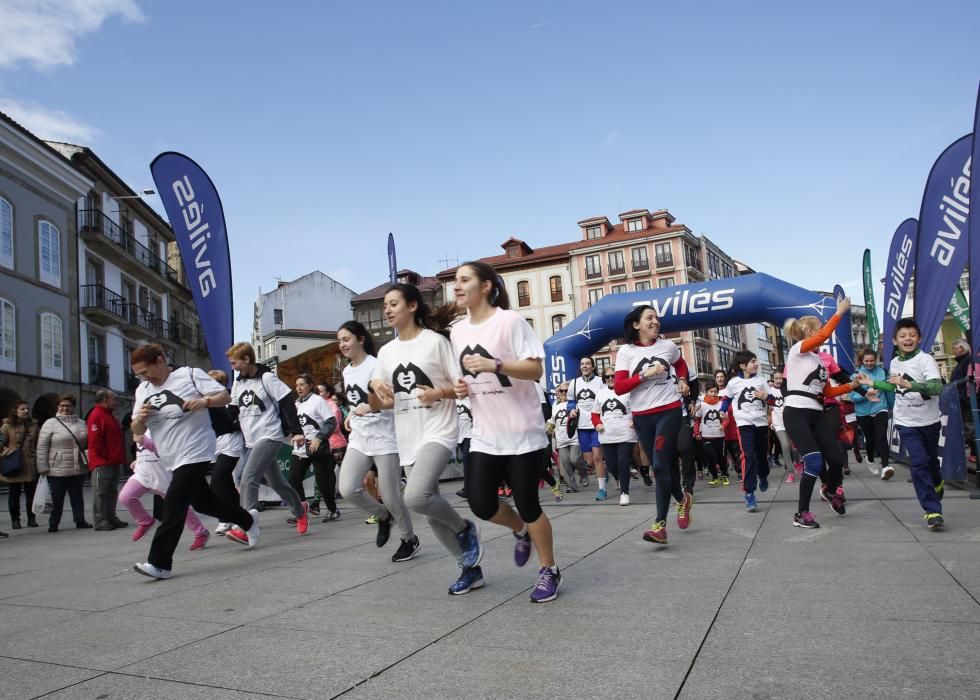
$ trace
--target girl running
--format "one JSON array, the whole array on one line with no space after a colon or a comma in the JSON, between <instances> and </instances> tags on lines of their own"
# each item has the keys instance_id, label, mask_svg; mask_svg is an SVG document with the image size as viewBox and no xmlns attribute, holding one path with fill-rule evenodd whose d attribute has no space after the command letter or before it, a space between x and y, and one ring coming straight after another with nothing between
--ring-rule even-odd
<instances>
[{"instance_id":1,"label":"girl running","mask_svg":"<svg viewBox=\"0 0 980 700\"><path fill-rule=\"evenodd\" d=\"M768 490L769 465L767 460L769 427L767 406L768 394L768 383L758 373L759 362L755 354L747 350L735 352L731 365L731 378L726 386L722 408L725 412L732 407L738 431L741 456L742 488L745 495L745 509L750 513L758 510L755 492L756 486L762 493Z\"/></svg>"},{"instance_id":2,"label":"girl running","mask_svg":"<svg viewBox=\"0 0 980 700\"><path fill-rule=\"evenodd\" d=\"M592 415L592 423L597 430L607 470L618 478L621 492L619 506L630 506L631 458L634 446L637 442L637 436L633 426L633 419L630 407L629 395L619 396L612 389L615 379L614 369L606 368L603 372L604 387L597 394Z\"/></svg>"},{"instance_id":3,"label":"girl running","mask_svg":"<svg viewBox=\"0 0 980 700\"><path fill-rule=\"evenodd\" d=\"M304 501L305 495L303 483L307 469L312 465L315 480L328 511L324 523L339 519L340 514L335 501L336 486L335 463L329 441L331 435L337 430L337 416L323 397L317 394L314 380L309 374L303 374L296 379L295 388L298 397L295 403L299 422L306 440L305 444L294 448L291 458L289 478L290 483Z\"/></svg>"},{"instance_id":4,"label":"girl running","mask_svg":"<svg viewBox=\"0 0 980 700\"><path fill-rule=\"evenodd\" d=\"M561 473L564 475L568 489L573 492L579 492L576 482L576 470L584 486L588 486L588 467L583 458L577 439L568 435L568 424L569 418L567 406L567 398L568 386L566 382L556 388L556 398L551 419L547 423L548 430L553 434L558 455L558 461Z\"/></svg>"},{"instance_id":5,"label":"girl running","mask_svg":"<svg viewBox=\"0 0 980 700\"><path fill-rule=\"evenodd\" d=\"M483 551L476 522L464 519L439 493L439 480L457 446L458 429L454 385L460 374L449 339L432 328L445 329L454 314L454 308L444 308L434 315L425 303L418 288L410 284L399 283L391 286L384 297L384 315L398 336L381 348L371 382L370 405L377 410L392 407L394 411L395 434L401 464L409 476L403 497L409 509L424 516L436 537L457 560L464 573L449 588L450 595L465 593L477 586L465 575L467 571L478 570ZM420 546L416 537L413 554Z\"/></svg>"},{"instance_id":6,"label":"girl running","mask_svg":"<svg viewBox=\"0 0 980 700\"><path fill-rule=\"evenodd\" d=\"M357 321L346 321L337 332L340 351L350 362L343 370L344 393L351 408L347 420L349 435L348 445L340 472L340 491L343 498L375 519L378 525L376 547L384 547L389 540L392 522L398 526L402 544L392 558L395 562L408 560L414 557L420 547L418 539L414 534L411 519L400 490L401 468L394 436L395 430L392 410L374 410L369 403L370 382L377 363L372 337L365 327ZM364 480L373 463L377 467L379 490L384 506L364 489Z\"/></svg>"},{"instance_id":7,"label":"girl running","mask_svg":"<svg viewBox=\"0 0 980 700\"><path fill-rule=\"evenodd\" d=\"M785 426L783 414L785 403L781 388L783 381L783 371L776 371L773 376L773 386L768 390L772 399L770 415L772 429L775 434L778 446L782 454L785 470L787 474L786 483L794 483L797 474L796 463L793 458L793 448Z\"/></svg>"},{"instance_id":8,"label":"girl running","mask_svg":"<svg viewBox=\"0 0 980 700\"><path fill-rule=\"evenodd\" d=\"M532 603L543 603L556 599L563 579L554 557L551 524L539 505L538 484L542 464L547 460L549 443L534 381L542 376L544 349L533 330L518 314L509 310L507 291L491 266L480 262L466 262L457 269L454 291L457 304L467 310L467 316L452 328L453 348L463 375L456 383L457 398L470 397L473 415L473 429L466 489L470 506L476 516L511 529L515 538L515 562L520 568L528 562L532 546L537 550L540 568L530 599ZM497 485L505 476L512 486L516 510L496 497ZM480 567L465 569L459 583L463 586L483 585Z\"/></svg>"},{"instance_id":9,"label":"girl running","mask_svg":"<svg viewBox=\"0 0 980 700\"><path fill-rule=\"evenodd\" d=\"M817 353L820 346L828 340L842 317L850 308L849 298L838 300L836 312L821 329L817 316L805 316L799 319L789 318L784 325L784 335L793 344L787 357L783 390L784 404L783 416L788 435L801 453L804 467L799 490L798 507L792 525L803 528L819 528L809 508L816 481L825 471L824 455L839 449L837 442L837 429L831 427L824 417L824 397L842 394L857 388L858 382L836 387L828 386L829 373Z\"/></svg>"},{"instance_id":10,"label":"girl running","mask_svg":"<svg viewBox=\"0 0 980 700\"><path fill-rule=\"evenodd\" d=\"M619 395L629 394L633 413L634 426L645 453L651 457L656 487L656 520L643 537L647 541L667 545L666 517L671 496L677 501L677 524L685 530L691 522L690 512L693 502L692 494L682 492L677 453L677 438L681 425L681 400L690 391L684 377L688 377L688 369L676 345L671 341L659 337L660 323L655 310L649 305L636 306L624 319L625 343L617 353L614 391Z\"/></svg>"},{"instance_id":11,"label":"girl running","mask_svg":"<svg viewBox=\"0 0 980 700\"><path fill-rule=\"evenodd\" d=\"M728 474L724 470L725 461L724 434L723 421L718 386L712 382L706 386L704 396L697 406L695 422L695 436L701 441L706 464L710 474L709 486L716 487L722 485L729 486Z\"/></svg>"}]
</instances>

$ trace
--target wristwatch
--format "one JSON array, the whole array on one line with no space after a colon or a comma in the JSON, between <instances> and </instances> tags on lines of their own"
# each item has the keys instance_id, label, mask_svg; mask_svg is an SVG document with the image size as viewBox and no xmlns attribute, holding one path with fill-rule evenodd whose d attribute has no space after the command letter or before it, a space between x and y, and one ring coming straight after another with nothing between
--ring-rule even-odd
<instances>
[{"instance_id":1,"label":"wristwatch","mask_svg":"<svg viewBox=\"0 0 980 700\"><path fill-rule=\"evenodd\" d=\"M502 370L503 361L499 358L495 358L494 360L495 364L495 373L500 374Z\"/></svg>"}]
</instances>

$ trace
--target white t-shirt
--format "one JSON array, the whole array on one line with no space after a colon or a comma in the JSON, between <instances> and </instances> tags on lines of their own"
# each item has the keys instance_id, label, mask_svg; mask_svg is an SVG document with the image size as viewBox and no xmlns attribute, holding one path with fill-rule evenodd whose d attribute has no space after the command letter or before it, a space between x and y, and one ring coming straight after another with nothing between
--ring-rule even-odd
<instances>
[{"instance_id":1,"label":"white t-shirt","mask_svg":"<svg viewBox=\"0 0 980 700\"><path fill-rule=\"evenodd\" d=\"M638 375L654 364L662 364L667 371L648 381L643 381L630 391L631 409L636 413L647 411L680 402L682 398L678 389L678 379L674 365L680 358L681 354L679 349L672 341L661 338L651 345L645 346L634 344L623 345L618 350L615 368L615 372L626 371L631 378Z\"/></svg>"},{"instance_id":2,"label":"white t-shirt","mask_svg":"<svg viewBox=\"0 0 980 700\"><path fill-rule=\"evenodd\" d=\"M894 420L895 424L907 427L924 427L941 421L938 397L929 396L919 392L899 387L895 393ZM901 359L897 356L893 358L889 367L889 375L899 375L913 382L923 382L941 378L938 366L931 355L920 351L914 356L906 360Z\"/></svg>"},{"instance_id":3,"label":"white t-shirt","mask_svg":"<svg viewBox=\"0 0 980 700\"><path fill-rule=\"evenodd\" d=\"M553 407L552 418L547 422L554 427L554 435L557 449L570 446L574 444L578 444L578 440L576 436L568 437L568 429L569 411L567 407L567 402L556 402Z\"/></svg>"},{"instance_id":4,"label":"white t-shirt","mask_svg":"<svg viewBox=\"0 0 980 700\"><path fill-rule=\"evenodd\" d=\"M786 359L785 376L787 391L784 397L784 405L796 408L803 408L822 411L824 403L823 396L823 390L828 380L829 374L816 352L801 352L802 340L793 345Z\"/></svg>"},{"instance_id":5,"label":"white t-shirt","mask_svg":"<svg viewBox=\"0 0 980 700\"><path fill-rule=\"evenodd\" d=\"M239 420L246 447L250 448L263 439L285 442L286 438L281 427L278 402L292 393L289 387L271 373L260 368L259 373L249 378L236 376L231 392L231 404L239 407Z\"/></svg>"},{"instance_id":6,"label":"white t-shirt","mask_svg":"<svg viewBox=\"0 0 980 700\"><path fill-rule=\"evenodd\" d=\"M605 385L599 374L593 374L592 379L586 380L580 376L570 381L568 396L570 401L574 401L579 412L577 430L595 430L594 426L591 421L591 415L595 408L596 396Z\"/></svg>"},{"instance_id":7,"label":"white t-shirt","mask_svg":"<svg viewBox=\"0 0 980 700\"><path fill-rule=\"evenodd\" d=\"M768 392L774 400L771 411L772 423L772 427L774 431L785 431L785 427L783 419L783 411L785 404L785 400L779 387L771 387Z\"/></svg>"},{"instance_id":8,"label":"white t-shirt","mask_svg":"<svg viewBox=\"0 0 980 700\"><path fill-rule=\"evenodd\" d=\"M471 405L468 397L456 400L456 406L458 421L458 441L461 443L466 439L471 437L473 423Z\"/></svg>"},{"instance_id":9,"label":"white t-shirt","mask_svg":"<svg viewBox=\"0 0 980 700\"><path fill-rule=\"evenodd\" d=\"M720 400L712 404L705 401L700 401L697 405L696 412L696 416L699 422L699 428L700 434L703 439L716 439L724 437L723 421L728 413L721 412L721 402Z\"/></svg>"},{"instance_id":10,"label":"white t-shirt","mask_svg":"<svg viewBox=\"0 0 980 700\"><path fill-rule=\"evenodd\" d=\"M240 457L245 447L241 430L221 435L216 437L216 454L222 454L231 457Z\"/></svg>"},{"instance_id":11,"label":"white t-shirt","mask_svg":"<svg viewBox=\"0 0 980 700\"><path fill-rule=\"evenodd\" d=\"M378 359L368 354L359 365L348 364L343 371L343 378L345 395L351 408L350 421L351 432L348 441L349 447L367 456L378 456L397 453L398 449L395 440L395 429L393 411L389 410L368 413L360 417L353 412L358 405L368 405L369 386Z\"/></svg>"},{"instance_id":12,"label":"white t-shirt","mask_svg":"<svg viewBox=\"0 0 980 700\"><path fill-rule=\"evenodd\" d=\"M451 337L458 368L469 388L469 394L473 415L473 432L471 440L471 451L497 455L513 455L524 454L549 447L550 442L546 432L539 394L534 381L519 379L492 372L469 373L462 366L463 358L469 354L508 361L544 358L544 348L534 331L521 316L511 310L496 309L491 317L479 324L472 323L467 315L452 327Z\"/></svg>"},{"instance_id":13,"label":"white t-shirt","mask_svg":"<svg viewBox=\"0 0 980 700\"><path fill-rule=\"evenodd\" d=\"M422 329L416 337L407 341L397 337L381 348L372 378L382 380L393 387L395 432L401 466L414 465L418 450L422 445L433 442L444 446L451 451L455 451L458 435L457 416L455 401L443 399L427 407L422 405L417 396L421 391L418 387L444 388L453 386L459 377L458 366L453 356L451 343L443 336L429 329Z\"/></svg>"},{"instance_id":14,"label":"white t-shirt","mask_svg":"<svg viewBox=\"0 0 980 700\"><path fill-rule=\"evenodd\" d=\"M295 401L298 419L307 443L316 437L318 433L328 420L332 419L336 420L334 413L325 400L314 392L303 398ZM293 449L293 454L302 457L309 456L305 445ZM322 438L328 440L329 436Z\"/></svg>"},{"instance_id":15,"label":"white t-shirt","mask_svg":"<svg viewBox=\"0 0 980 700\"><path fill-rule=\"evenodd\" d=\"M201 398L226 389L201 369L183 367L172 371L163 384L156 386L147 381L142 382L136 390L134 401L134 420L140 407L147 403L152 409L145 425L153 432L153 439L161 462L166 469L172 471L183 465L211 461L215 457L216 445L215 436L207 410L183 411L183 405L186 400Z\"/></svg>"},{"instance_id":16,"label":"white t-shirt","mask_svg":"<svg viewBox=\"0 0 980 700\"><path fill-rule=\"evenodd\" d=\"M737 426L749 426L764 427L768 426L767 401L754 396L755 391L760 389L768 393L769 389L767 382L763 377L758 374L748 378L737 376L731 378L723 391L725 396L730 399Z\"/></svg>"},{"instance_id":17,"label":"white t-shirt","mask_svg":"<svg viewBox=\"0 0 980 700\"><path fill-rule=\"evenodd\" d=\"M132 477L150 491L166 492L172 480L171 472L164 468L155 449L148 449L152 442L151 432L147 430L145 434L143 443L136 442L136 450L135 469Z\"/></svg>"},{"instance_id":18,"label":"white t-shirt","mask_svg":"<svg viewBox=\"0 0 980 700\"><path fill-rule=\"evenodd\" d=\"M604 429L598 432L599 442L603 444L633 443L637 442L637 436L632 423L629 395L617 396L614 391L604 386L599 392L596 398L594 414L598 414Z\"/></svg>"}]
</instances>

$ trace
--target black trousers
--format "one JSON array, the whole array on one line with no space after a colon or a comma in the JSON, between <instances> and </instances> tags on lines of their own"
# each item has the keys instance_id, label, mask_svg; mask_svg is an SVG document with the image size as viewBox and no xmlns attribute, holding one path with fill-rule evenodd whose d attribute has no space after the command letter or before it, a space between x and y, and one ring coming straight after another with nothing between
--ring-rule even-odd
<instances>
[{"instance_id":1,"label":"black trousers","mask_svg":"<svg viewBox=\"0 0 980 700\"><path fill-rule=\"evenodd\" d=\"M216 518L221 522L230 522L247 531L253 524L253 517L236 503L230 504L217 496L207 483L206 474L210 462L201 462L179 466L173 473L173 478L164 499L164 516L154 535L147 561L155 567L166 570L172 570L173 556L183 531L188 507L193 507L199 515L208 515Z\"/></svg>"},{"instance_id":2,"label":"black trousers","mask_svg":"<svg viewBox=\"0 0 980 700\"><path fill-rule=\"evenodd\" d=\"M857 420L865 439L865 445L869 461L873 461L876 456L880 459L882 466L887 466L889 462L888 433L888 411L880 411L872 416L858 416Z\"/></svg>"},{"instance_id":3,"label":"black trousers","mask_svg":"<svg viewBox=\"0 0 980 700\"><path fill-rule=\"evenodd\" d=\"M85 522L84 504L82 488L84 484L85 474L66 477L59 477L47 476L52 498L53 507L49 517L49 524L55 526L60 525L66 493L70 500L74 520L76 524Z\"/></svg>"},{"instance_id":4,"label":"black trousers","mask_svg":"<svg viewBox=\"0 0 980 700\"><path fill-rule=\"evenodd\" d=\"M239 505L239 494L234 484L233 472L240 458L222 454L218 454L212 466L210 488L218 498L230 505Z\"/></svg>"},{"instance_id":5,"label":"black trousers","mask_svg":"<svg viewBox=\"0 0 980 700\"><path fill-rule=\"evenodd\" d=\"M308 467L312 465L315 480L328 511L333 512L337 510L336 501L336 481L335 462L332 453L327 453L326 455L306 458L301 458L295 455L291 456L289 475L289 483L299 495L301 500L306 500L303 482Z\"/></svg>"},{"instance_id":6,"label":"black trousers","mask_svg":"<svg viewBox=\"0 0 980 700\"><path fill-rule=\"evenodd\" d=\"M34 480L25 482L16 482L8 484L8 507L10 515L12 521L20 520L21 515L20 506L20 498L22 491L25 495L27 515L29 519L33 519L34 515L32 511L32 507L38 480L36 477Z\"/></svg>"}]
</instances>

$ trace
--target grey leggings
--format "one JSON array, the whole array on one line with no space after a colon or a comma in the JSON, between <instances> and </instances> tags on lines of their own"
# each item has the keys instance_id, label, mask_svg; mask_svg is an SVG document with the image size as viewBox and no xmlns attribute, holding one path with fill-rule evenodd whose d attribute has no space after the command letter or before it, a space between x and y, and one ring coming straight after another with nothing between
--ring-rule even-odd
<instances>
[{"instance_id":1,"label":"grey leggings","mask_svg":"<svg viewBox=\"0 0 980 700\"><path fill-rule=\"evenodd\" d=\"M558 449L559 459L562 470L573 483L576 469L581 477L588 474L588 466L583 457L580 448L578 444L572 444Z\"/></svg>"},{"instance_id":2,"label":"grey leggings","mask_svg":"<svg viewBox=\"0 0 980 700\"><path fill-rule=\"evenodd\" d=\"M339 490L344 499L369 514L379 518L385 518L387 513L391 514L403 540L411 540L414 536L411 519L400 490L400 478L401 470L397 453L374 456L367 456L355 449L348 447L339 474ZM371 466L373 460L378 472L378 489L384 505L380 504L363 487L364 478Z\"/></svg>"},{"instance_id":3,"label":"grey leggings","mask_svg":"<svg viewBox=\"0 0 980 700\"><path fill-rule=\"evenodd\" d=\"M781 449L785 469L789 470L793 468L794 461L790 438L785 430L777 430L775 433Z\"/></svg>"},{"instance_id":4,"label":"grey leggings","mask_svg":"<svg viewBox=\"0 0 980 700\"><path fill-rule=\"evenodd\" d=\"M426 443L419 448L415 462L410 468L406 468L408 480L404 495L406 505L413 511L424 515L435 536L446 549L458 559L462 552L456 536L466 528L467 523L451 505L439 495L439 479L449 462L452 452L444 446L434 443Z\"/></svg>"},{"instance_id":5,"label":"grey leggings","mask_svg":"<svg viewBox=\"0 0 980 700\"><path fill-rule=\"evenodd\" d=\"M276 455L283 443L278 440L262 439L245 452L242 459L243 464L240 486L240 504L246 511L257 507L260 481L264 476L268 486L287 502L294 516L299 517L303 515L302 501L297 493L283 476L276 460Z\"/></svg>"}]
</instances>

